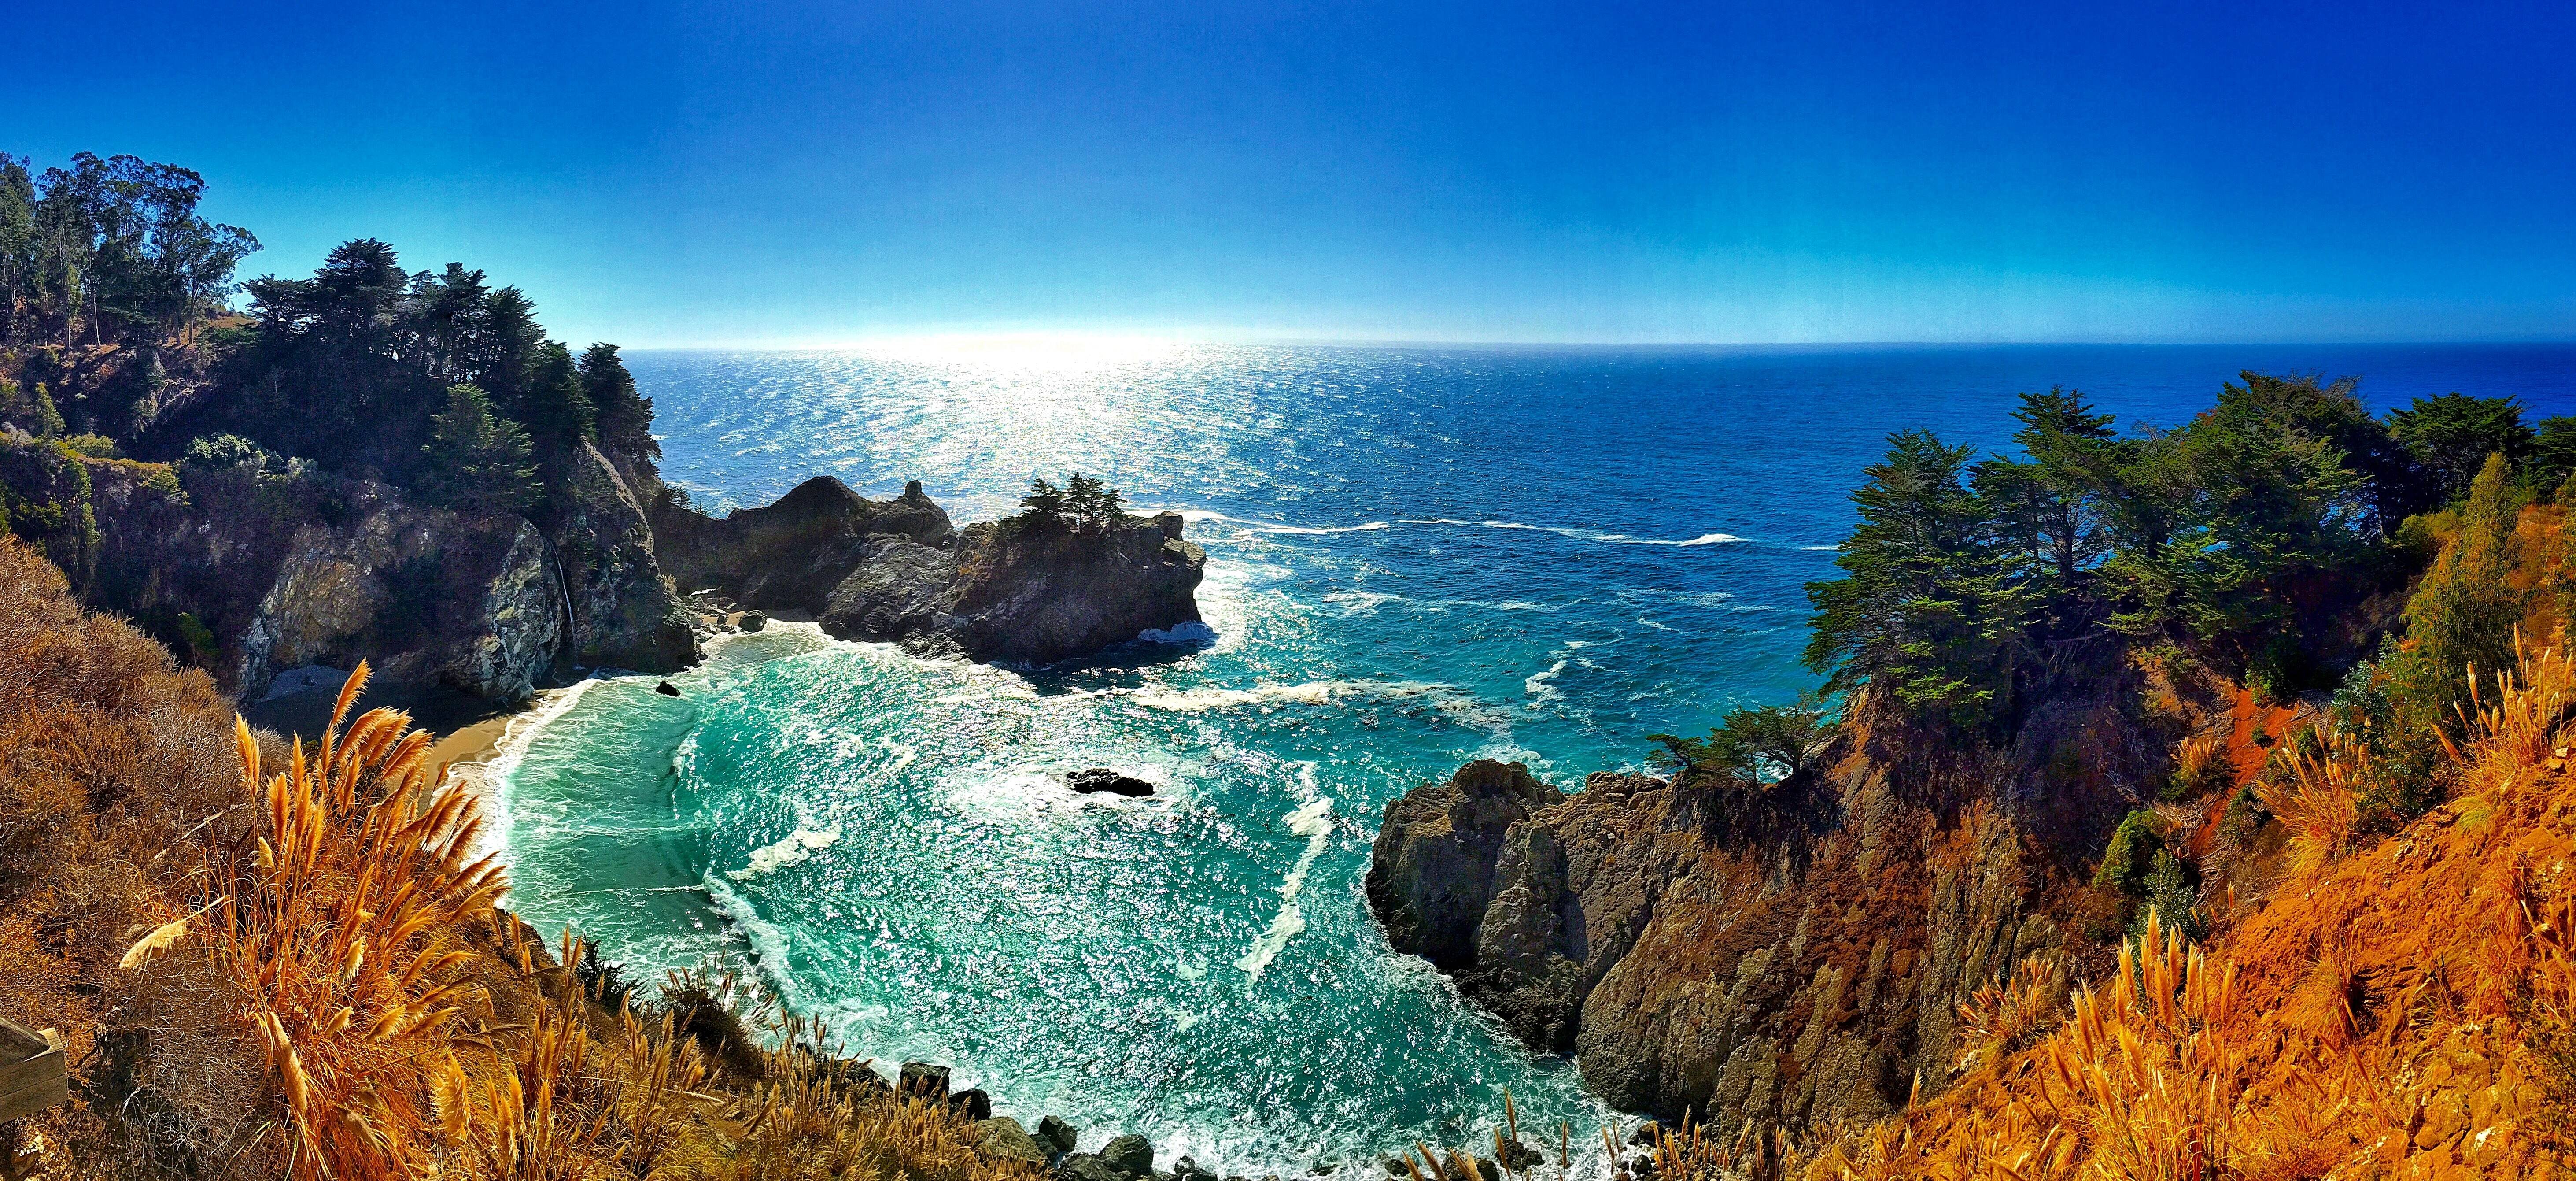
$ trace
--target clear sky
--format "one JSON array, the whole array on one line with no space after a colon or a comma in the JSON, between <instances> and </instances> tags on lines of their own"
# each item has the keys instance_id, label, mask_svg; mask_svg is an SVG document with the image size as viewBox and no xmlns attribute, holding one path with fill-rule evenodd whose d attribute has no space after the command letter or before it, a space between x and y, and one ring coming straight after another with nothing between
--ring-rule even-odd
<instances>
[{"instance_id":1,"label":"clear sky","mask_svg":"<svg viewBox=\"0 0 2576 1181\"><path fill-rule=\"evenodd\" d=\"M1220 0L1082 5L627 2L603 7L272 2L237 5L29 4L12 12L0 84L0 148L49 165L80 149L176 161L207 174L210 213L262 237L249 271L307 272L337 240L377 235L418 268L459 260L526 288L557 335L638 345L835 343L896 334L1056 330L1214 337L1552 341L2431 340L2576 338L2576 3L1931 3L1262 4Z\"/></svg>"}]
</instances>

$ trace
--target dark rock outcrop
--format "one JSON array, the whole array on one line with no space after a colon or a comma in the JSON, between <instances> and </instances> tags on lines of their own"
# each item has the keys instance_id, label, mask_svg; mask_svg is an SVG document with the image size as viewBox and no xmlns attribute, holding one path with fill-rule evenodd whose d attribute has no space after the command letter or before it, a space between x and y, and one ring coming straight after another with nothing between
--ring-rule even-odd
<instances>
[{"instance_id":1,"label":"dark rock outcrop","mask_svg":"<svg viewBox=\"0 0 2576 1181\"><path fill-rule=\"evenodd\" d=\"M1182 539L1179 516L1124 517L1087 527L1009 522L976 524L958 531L915 481L895 501L870 501L829 476L806 481L775 504L712 519L668 500L656 506L652 525L664 564L690 593L711 592L748 609L810 614L835 638L900 642L919 653L1031 664L1054 663L1198 621L1194 592L1203 573L1204 553Z\"/></svg>"},{"instance_id":2,"label":"dark rock outcrop","mask_svg":"<svg viewBox=\"0 0 2576 1181\"><path fill-rule=\"evenodd\" d=\"M1059 1116L1047 1115L1041 1119L1038 1130L1038 1136L1051 1145L1059 1152L1068 1153L1073 1151L1078 1141L1079 1129Z\"/></svg>"},{"instance_id":3,"label":"dark rock outcrop","mask_svg":"<svg viewBox=\"0 0 2576 1181\"><path fill-rule=\"evenodd\" d=\"M1203 574L1204 552L1181 538L1183 520L1175 513L1149 518L1122 517L1098 530L988 523L968 527L956 542L956 579L942 605L946 616L939 633L972 659L1046 664L1132 640L1145 633L1171 630L1200 619L1194 594Z\"/></svg>"},{"instance_id":4,"label":"dark rock outcrop","mask_svg":"<svg viewBox=\"0 0 2576 1181\"><path fill-rule=\"evenodd\" d=\"M948 1066L921 1062L906 1062L901 1064L896 1089L902 1096L943 1100L949 1095L951 1072Z\"/></svg>"},{"instance_id":5,"label":"dark rock outcrop","mask_svg":"<svg viewBox=\"0 0 2576 1181\"><path fill-rule=\"evenodd\" d=\"M592 444L584 441L565 480L558 520L553 534L571 618L570 642L563 647L564 658L574 665L666 674L693 665L702 656L688 613L657 559L655 538L637 494L619 470Z\"/></svg>"},{"instance_id":6,"label":"dark rock outcrop","mask_svg":"<svg viewBox=\"0 0 2576 1181\"><path fill-rule=\"evenodd\" d=\"M810 478L770 505L736 511L715 519L667 499L657 502L650 524L658 543L658 556L685 593L714 589L745 607L769 611L818 612L834 588L858 568L872 539L899 539L934 550L946 545L953 531L947 515L914 482L894 501L874 501L860 495L834 477Z\"/></svg>"},{"instance_id":7,"label":"dark rock outcrop","mask_svg":"<svg viewBox=\"0 0 2576 1181\"><path fill-rule=\"evenodd\" d=\"M1150 782L1124 775L1107 768L1092 768L1073 773L1067 777L1068 784L1075 792L1087 794L1104 792L1132 798L1154 795L1155 787Z\"/></svg>"},{"instance_id":8,"label":"dark rock outcrop","mask_svg":"<svg viewBox=\"0 0 2576 1181\"><path fill-rule=\"evenodd\" d=\"M2163 748L2126 707L2136 688L2116 673L2034 710L2011 749L1972 754L1850 726L1827 767L1761 788L1694 774L1675 782L1639 776L1595 774L1583 792L1565 796L1513 766L1478 762L1389 804L1365 883L1369 901L1397 950L1424 955L1536 1049L1575 1052L1588 1087L1614 1106L1672 1119L1692 1111L1720 1128L1753 1122L1797 1127L1878 1117L1949 1083L1958 1003L2030 952L2053 951L2081 972L2108 953L2073 927L2084 862L2130 805L2161 783Z\"/></svg>"},{"instance_id":9,"label":"dark rock outcrop","mask_svg":"<svg viewBox=\"0 0 2576 1181\"><path fill-rule=\"evenodd\" d=\"M276 672L312 662L347 668L363 657L393 680L443 683L497 701L519 701L547 682L564 623L562 586L542 535L516 516L467 515L388 503L346 526L307 525L291 538L274 580L237 640L239 660L231 680L241 696L256 697Z\"/></svg>"},{"instance_id":10,"label":"dark rock outcrop","mask_svg":"<svg viewBox=\"0 0 2576 1181\"><path fill-rule=\"evenodd\" d=\"M1153 1172L1154 1148L1146 1137L1132 1133L1115 1137L1106 1144L1099 1155L1103 1161L1131 1177L1150 1177Z\"/></svg>"}]
</instances>

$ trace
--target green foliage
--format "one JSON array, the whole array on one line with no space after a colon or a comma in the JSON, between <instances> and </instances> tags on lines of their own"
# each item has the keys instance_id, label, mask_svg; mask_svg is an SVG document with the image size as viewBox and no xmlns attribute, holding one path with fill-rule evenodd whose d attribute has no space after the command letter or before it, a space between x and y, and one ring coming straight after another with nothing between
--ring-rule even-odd
<instances>
[{"instance_id":1,"label":"green foliage","mask_svg":"<svg viewBox=\"0 0 2576 1181\"><path fill-rule=\"evenodd\" d=\"M219 644L213 633L194 614L183 612L177 616L175 623L176 630L184 645L184 651L191 663L202 668L213 668L219 657Z\"/></svg>"},{"instance_id":2,"label":"green foliage","mask_svg":"<svg viewBox=\"0 0 2576 1181\"><path fill-rule=\"evenodd\" d=\"M1041 477L1032 479L1029 493L1021 499L1022 512L1015 517L1015 521L1032 525L1065 523L1066 518L1067 500L1065 492Z\"/></svg>"},{"instance_id":3,"label":"green foliage","mask_svg":"<svg viewBox=\"0 0 2576 1181\"><path fill-rule=\"evenodd\" d=\"M197 437L185 449L181 463L188 467L207 470L242 470L265 472L283 470L284 463L279 456L251 440L238 435L221 433Z\"/></svg>"},{"instance_id":4,"label":"green foliage","mask_svg":"<svg viewBox=\"0 0 2576 1181\"><path fill-rule=\"evenodd\" d=\"M2533 443L2530 465L2535 486L2544 489L2559 489L2576 480L2576 416L2553 416L2542 420Z\"/></svg>"},{"instance_id":5,"label":"green foliage","mask_svg":"<svg viewBox=\"0 0 2576 1181\"><path fill-rule=\"evenodd\" d=\"M1022 511L1010 520L1019 527L1041 526L1095 531L1106 527L1123 515L1123 501L1119 492L1096 478L1075 471L1061 489L1041 477L1032 480L1029 494L1021 499Z\"/></svg>"},{"instance_id":6,"label":"green foliage","mask_svg":"<svg viewBox=\"0 0 2576 1181\"><path fill-rule=\"evenodd\" d=\"M1826 693L1875 693L1912 717L1945 722L1964 731L1979 730L2011 710L2016 665L2025 658L2036 596L2012 575L2007 559L1990 544L1987 506L1963 481L1973 448L1946 445L1927 430L1893 433L1886 458L1865 470L1869 480L1852 495L1861 521L1835 558L1845 577L1806 586L1815 611L1804 659L1810 668L1826 676Z\"/></svg>"},{"instance_id":7,"label":"green foliage","mask_svg":"<svg viewBox=\"0 0 2576 1181\"><path fill-rule=\"evenodd\" d=\"M2146 899L2150 876L2155 868L2155 857L2165 852L2166 822L2152 810L2139 809L2131 812L2116 828L2093 880L2095 886L2135 899Z\"/></svg>"},{"instance_id":8,"label":"green foliage","mask_svg":"<svg viewBox=\"0 0 2576 1181\"><path fill-rule=\"evenodd\" d=\"M1997 539L2022 577L2048 595L2073 592L2108 550L2108 533L2103 517L2102 493L2115 480L2126 451L2112 428L2112 415L2096 413L2079 392L2057 387L2045 393L2023 393L2014 416L2022 425L2013 438L2026 459L1991 458L1976 466L1975 487L1992 512Z\"/></svg>"},{"instance_id":9,"label":"green foliage","mask_svg":"<svg viewBox=\"0 0 2576 1181\"><path fill-rule=\"evenodd\" d=\"M1734 709L1702 740L1655 733L1648 738L1662 745L1661 760L1674 770L1721 777L1752 786L1770 785L1807 769L1829 744L1836 730L1820 698L1810 693L1793 705Z\"/></svg>"},{"instance_id":10,"label":"green foliage","mask_svg":"<svg viewBox=\"0 0 2576 1181\"><path fill-rule=\"evenodd\" d=\"M2247 669L2283 635L2298 636L2297 604L2316 598L2370 548L2375 485L2350 463L2356 454L2383 455L2384 441L2345 383L2323 388L2312 379L2289 381L2252 374L2223 392L2217 406L2178 430L2144 439L2121 475L2116 505L2117 552L2103 567L2119 605L2109 621L2114 628L2140 638L2179 632ZM2276 650L2269 663L2277 669L2284 663Z\"/></svg>"},{"instance_id":11,"label":"green foliage","mask_svg":"<svg viewBox=\"0 0 2576 1181\"><path fill-rule=\"evenodd\" d=\"M115 440L92 432L63 437L59 444L73 453L96 459L114 459L120 455Z\"/></svg>"},{"instance_id":12,"label":"green foliage","mask_svg":"<svg viewBox=\"0 0 2576 1181\"><path fill-rule=\"evenodd\" d=\"M2446 504L2465 494L2491 455L2502 455L2509 465L2518 465L2534 453L2536 434L2522 422L2520 402L2510 397L2470 397L2455 392L2434 397L2417 397L2408 408L2393 409L2388 416L2388 433L2415 467L2427 506Z\"/></svg>"},{"instance_id":13,"label":"green foliage","mask_svg":"<svg viewBox=\"0 0 2576 1181\"><path fill-rule=\"evenodd\" d=\"M1085 528L1096 529L1104 527L1122 515L1122 498L1118 490L1106 487L1102 481L1078 472L1070 474L1065 490L1063 511L1076 523Z\"/></svg>"},{"instance_id":14,"label":"green foliage","mask_svg":"<svg viewBox=\"0 0 2576 1181\"><path fill-rule=\"evenodd\" d=\"M431 441L424 448L426 463L421 484L435 503L471 511L516 512L532 506L541 494L528 436L516 423L495 414L487 394L475 385L460 383L450 388L447 408L433 418Z\"/></svg>"},{"instance_id":15,"label":"green foliage","mask_svg":"<svg viewBox=\"0 0 2576 1181\"><path fill-rule=\"evenodd\" d=\"M2166 930L2180 932L2186 940L2198 941L2206 935L2206 924L2197 906L2197 876L2185 862L2169 849L2159 849L2152 857L2152 868L2143 885L2144 903L2160 916Z\"/></svg>"},{"instance_id":16,"label":"green foliage","mask_svg":"<svg viewBox=\"0 0 2576 1181\"><path fill-rule=\"evenodd\" d=\"M234 268L260 245L246 230L207 221L195 212L205 187L202 177L188 169L124 155L102 158L86 152L74 155L70 168L49 168L37 177L24 160L0 156L0 342L148 342L184 334L201 318L222 306L231 293Z\"/></svg>"},{"instance_id":17,"label":"green foliage","mask_svg":"<svg viewBox=\"0 0 2576 1181\"><path fill-rule=\"evenodd\" d=\"M2434 770L2442 765L2441 735L2459 736L2462 723L2458 709L2468 696L2472 677L2488 678L2514 661L2515 630L2527 607L2530 592L2513 585L2521 494L2511 481L2503 454L2493 454L2472 482L2455 531L2419 583L2406 608L2406 639L2385 644L2377 663L2358 667L2335 699L2332 717L2369 741L2375 755L2375 773L2359 804L2364 825L2386 829L2420 816L2441 800L2442 789Z\"/></svg>"},{"instance_id":18,"label":"green foliage","mask_svg":"<svg viewBox=\"0 0 2576 1181\"><path fill-rule=\"evenodd\" d=\"M584 352L577 365L582 394L596 414L598 435L603 447L613 455L632 461L652 462L660 459L660 448L651 435L652 401L641 396L615 345L595 342Z\"/></svg>"}]
</instances>

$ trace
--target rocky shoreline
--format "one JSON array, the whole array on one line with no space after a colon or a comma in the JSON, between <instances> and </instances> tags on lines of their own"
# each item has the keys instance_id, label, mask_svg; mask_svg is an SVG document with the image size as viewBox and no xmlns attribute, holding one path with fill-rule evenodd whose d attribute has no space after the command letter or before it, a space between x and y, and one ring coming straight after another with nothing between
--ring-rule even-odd
<instances>
[{"instance_id":1,"label":"rocky shoreline","mask_svg":"<svg viewBox=\"0 0 2576 1181\"><path fill-rule=\"evenodd\" d=\"M99 604L191 637L189 655L241 701L257 702L280 673L311 664L344 669L368 658L385 688L437 685L504 706L597 669L668 674L697 664L711 635L774 618L812 618L836 638L896 642L924 655L1043 666L1196 623L1205 553L1184 539L1179 516L1120 517L1083 526L1014 520L956 527L915 481L893 501L870 501L829 476L810 480L773 504L710 518L663 485L649 463L615 458L583 442L548 519L424 506L402 488L365 478L321 483L284 498L273 481L221 473L197 480L183 497L140 481L128 465L88 460L100 542L89 596Z\"/></svg>"}]
</instances>

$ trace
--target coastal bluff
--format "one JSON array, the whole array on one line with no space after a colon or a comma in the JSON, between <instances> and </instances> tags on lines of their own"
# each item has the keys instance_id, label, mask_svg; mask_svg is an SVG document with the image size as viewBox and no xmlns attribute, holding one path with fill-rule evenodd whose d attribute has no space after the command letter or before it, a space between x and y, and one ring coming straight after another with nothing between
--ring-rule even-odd
<instances>
[{"instance_id":1,"label":"coastal bluff","mask_svg":"<svg viewBox=\"0 0 2576 1181\"><path fill-rule=\"evenodd\" d=\"M1688 1111L1716 1126L1820 1127L1879 1118L1950 1086L1958 1051L1959 1005L2026 955L2046 952L2087 973L2105 953L2083 906L2084 857L2167 772L2155 732L2134 717L2135 677L2112 676L2066 694L2027 721L2011 748L1974 754L1934 750L1863 716L1812 769L1760 785L1685 770L1668 777L1600 771L1571 793L1542 782L1521 765L1478 760L1388 803L1363 887L1394 951L1424 957L1535 1051L1575 1055L1587 1087L1614 1107L1673 1121ZM2096 756L2079 765L2056 754L2079 743Z\"/></svg>"},{"instance_id":2,"label":"coastal bluff","mask_svg":"<svg viewBox=\"0 0 2576 1181\"><path fill-rule=\"evenodd\" d=\"M1053 663L1199 622L1195 591L1204 574L1205 554L1183 538L1179 515L1127 516L1085 525L1017 518L956 528L915 480L892 501L872 501L829 476L808 480L771 505L739 510L717 519L666 499L653 520L664 567L691 593L712 591L749 610L807 615L838 639L897 642L918 654L1032 665Z\"/></svg>"}]
</instances>

